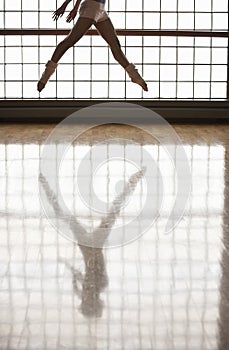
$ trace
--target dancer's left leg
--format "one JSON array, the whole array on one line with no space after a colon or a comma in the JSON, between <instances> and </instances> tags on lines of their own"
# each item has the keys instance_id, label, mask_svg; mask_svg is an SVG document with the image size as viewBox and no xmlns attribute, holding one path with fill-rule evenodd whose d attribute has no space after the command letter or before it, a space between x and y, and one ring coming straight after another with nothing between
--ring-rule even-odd
<instances>
[{"instance_id":1,"label":"dancer's left leg","mask_svg":"<svg viewBox=\"0 0 229 350\"><path fill-rule=\"evenodd\" d=\"M37 85L37 88L39 92L44 88L47 82L56 69L58 64L57 63L67 50L72 47L75 43L79 41L83 35L84 35L94 22L94 20L90 18L83 17L79 17L76 23L71 31L66 37L65 39L58 44L50 60L47 62L45 70Z\"/></svg>"},{"instance_id":2,"label":"dancer's left leg","mask_svg":"<svg viewBox=\"0 0 229 350\"><path fill-rule=\"evenodd\" d=\"M141 77L133 63L130 63L123 52L115 30L110 18L98 22L94 24L97 29L106 42L107 42L111 49L113 55L116 60L126 71L130 77L132 82L139 84L145 91L148 91L147 85L143 78Z\"/></svg>"}]
</instances>

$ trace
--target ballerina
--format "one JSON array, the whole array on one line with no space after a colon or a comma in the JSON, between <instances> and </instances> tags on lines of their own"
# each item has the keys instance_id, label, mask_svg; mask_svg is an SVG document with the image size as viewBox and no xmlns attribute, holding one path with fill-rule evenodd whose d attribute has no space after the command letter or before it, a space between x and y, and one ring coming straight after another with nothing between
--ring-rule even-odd
<instances>
[{"instance_id":1,"label":"ballerina","mask_svg":"<svg viewBox=\"0 0 229 350\"><path fill-rule=\"evenodd\" d=\"M58 65L59 60L70 47L74 46L87 31L94 24L99 33L108 44L116 61L123 67L130 77L131 81L141 86L145 92L149 90L146 83L139 73L134 64L129 62L126 57L121 48L121 46L115 30L110 18L105 10L105 0L85 0L81 3L82 0L77 0L75 5L68 15L66 21L71 22L76 17L79 7L79 18L66 38L58 44L50 60L46 63L46 67L37 85L37 90L41 92L51 76L55 71ZM66 0L57 10L53 12L53 20L56 20L63 15L67 7L71 0Z\"/></svg>"}]
</instances>

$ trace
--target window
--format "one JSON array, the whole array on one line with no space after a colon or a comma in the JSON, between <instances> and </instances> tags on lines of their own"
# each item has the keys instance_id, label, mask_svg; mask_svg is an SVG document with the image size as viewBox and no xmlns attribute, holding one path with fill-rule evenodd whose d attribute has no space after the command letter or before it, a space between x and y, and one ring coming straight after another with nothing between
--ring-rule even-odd
<instances>
[{"instance_id":1,"label":"window","mask_svg":"<svg viewBox=\"0 0 229 350\"><path fill-rule=\"evenodd\" d=\"M85 36L61 58L58 68L42 92L40 98L36 88L36 84L44 69L44 65L51 56L58 42L63 39L65 35L41 35L40 30L57 29L72 29L72 23L66 23L65 15L56 22L52 21L52 13L62 2L52 0L48 1L40 0L15 2L3 0L0 5L0 26L6 30L13 29L18 30L17 35L0 35L0 99L7 99L114 99L138 99L142 100L161 99L223 99L227 98L228 37L146 36L131 36L119 35L119 39L129 61L134 62L147 82L149 88L149 92L143 92L140 87L132 83L122 67L115 61L106 43L100 36L94 35ZM133 29L141 31L148 30L213 31L223 32L228 31L228 1L207 0L203 2L191 0L107 0L106 8L116 29ZM35 29L34 35L27 35L29 29ZM67 7L70 11L72 4ZM21 29L25 30L21 36Z\"/></svg>"}]
</instances>

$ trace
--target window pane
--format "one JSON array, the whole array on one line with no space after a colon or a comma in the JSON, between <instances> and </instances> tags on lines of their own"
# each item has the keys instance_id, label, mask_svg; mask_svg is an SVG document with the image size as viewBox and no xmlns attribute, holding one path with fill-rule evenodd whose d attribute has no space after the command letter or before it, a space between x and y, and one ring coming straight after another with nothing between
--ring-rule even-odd
<instances>
[{"instance_id":1,"label":"window pane","mask_svg":"<svg viewBox=\"0 0 229 350\"><path fill-rule=\"evenodd\" d=\"M5 74L6 80L12 80L16 81L20 80L21 82L22 78L22 65L14 64L6 64L5 67Z\"/></svg>"},{"instance_id":2,"label":"window pane","mask_svg":"<svg viewBox=\"0 0 229 350\"><path fill-rule=\"evenodd\" d=\"M195 10L198 12L210 12L211 10L211 4L212 0L205 0L203 1L195 0Z\"/></svg>"},{"instance_id":3,"label":"window pane","mask_svg":"<svg viewBox=\"0 0 229 350\"><path fill-rule=\"evenodd\" d=\"M195 81L210 81L210 66L208 65L195 65L194 73L195 71L194 77Z\"/></svg>"},{"instance_id":4,"label":"window pane","mask_svg":"<svg viewBox=\"0 0 229 350\"><path fill-rule=\"evenodd\" d=\"M193 95L193 85L192 83L182 82L184 83L179 83L178 86L178 98L191 98Z\"/></svg>"}]
</instances>

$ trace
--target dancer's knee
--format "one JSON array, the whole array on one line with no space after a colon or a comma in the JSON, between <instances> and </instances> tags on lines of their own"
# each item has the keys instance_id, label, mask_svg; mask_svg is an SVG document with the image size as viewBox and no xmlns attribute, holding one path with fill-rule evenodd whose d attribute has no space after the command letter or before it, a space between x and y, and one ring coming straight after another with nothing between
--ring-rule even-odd
<instances>
[{"instance_id":1,"label":"dancer's knee","mask_svg":"<svg viewBox=\"0 0 229 350\"><path fill-rule=\"evenodd\" d=\"M75 40L73 38L69 37L65 38L62 42L63 45L68 48L72 47L75 43Z\"/></svg>"},{"instance_id":2,"label":"dancer's knee","mask_svg":"<svg viewBox=\"0 0 229 350\"><path fill-rule=\"evenodd\" d=\"M116 46L117 44L120 49L121 49L121 45L119 40L116 36Z\"/></svg>"},{"instance_id":3,"label":"dancer's knee","mask_svg":"<svg viewBox=\"0 0 229 350\"><path fill-rule=\"evenodd\" d=\"M116 45L111 47L112 53L115 59L116 60L118 61L120 56L122 53L121 46Z\"/></svg>"}]
</instances>

